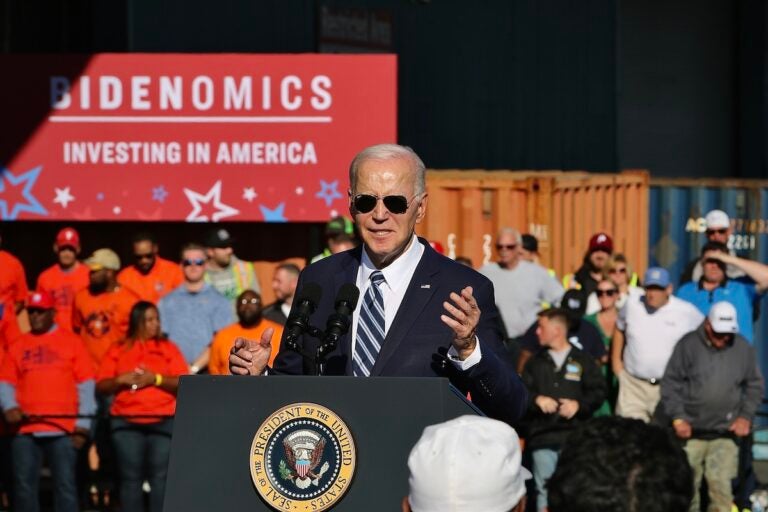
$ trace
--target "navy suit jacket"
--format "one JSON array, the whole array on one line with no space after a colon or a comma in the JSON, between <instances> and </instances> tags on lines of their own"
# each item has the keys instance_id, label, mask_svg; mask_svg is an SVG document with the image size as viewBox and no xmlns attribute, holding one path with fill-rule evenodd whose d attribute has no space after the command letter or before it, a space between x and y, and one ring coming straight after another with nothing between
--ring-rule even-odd
<instances>
[{"instance_id":1,"label":"navy suit jacket","mask_svg":"<svg viewBox=\"0 0 768 512\"><path fill-rule=\"evenodd\" d=\"M474 403L489 416L512 423L521 417L527 406L527 390L506 356L499 330L499 314L496 308L492 282L472 269L443 256L433 250L425 240L419 239L424 247L424 253L416 269L394 320L386 336L370 376L407 376L411 377L446 376L459 389L470 392ZM482 355L481 362L466 371L459 371L450 362L442 368L434 363L433 356L441 348L450 348L454 333L439 317L445 313L443 302L448 301L450 292L458 292L468 285L473 287L473 293L482 314L477 330ZM304 283L314 282L322 288L323 295L310 319L310 324L324 330L326 320L334 311L334 302L339 289L346 283L355 284L362 254L362 246L323 259L307 267L300 276L295 297L301 296ZM327 359L325 375L352 375L351 328ZM271 371L277 374L311 374L312 370L298 353L289 350L283 343ZM298 340L307 352L314 353L319 341L305 334Z\"/></svg>"}]
</instances>

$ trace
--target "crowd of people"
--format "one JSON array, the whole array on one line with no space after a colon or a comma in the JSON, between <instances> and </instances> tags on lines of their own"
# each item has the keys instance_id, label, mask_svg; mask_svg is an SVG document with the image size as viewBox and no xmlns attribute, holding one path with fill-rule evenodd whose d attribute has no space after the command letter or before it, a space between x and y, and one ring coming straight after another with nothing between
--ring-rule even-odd
<instances>
[{"instance_id":1,"label":"crowd of people","mask_svg":"<svg viewBox=\"0 0 768 512\"><path fill-rule=\"evenodd\" d=\"M329 374L378 375L432 375L430 356L398 358L392 348L407 335L432 340L438 325L451 330L453 340L444 357L473 401L493 419L459 419L453 424L426 430L410 457L411 491L403 503L404 510L525 510L549 511L577 510L701 510L701 495L711 511L730 511L734 502L743 507L750 487L748 440L764 388L755 353L753 322L757 305L768 284L768 266L733 255L727 248L731 220L719 209L707 214L707 242L675 288L668 270L652 266L640 278L604 231L590 238L581 267L561 279L540 264L536 238L505 227L496 235L497 260L478 269L481 276L439 255L439 245L421 243L412 230L427 208L422 163L410 149L386 144L365 149L353 162L350 173L351 189L365 191L354 196L355 223L340 216L326 225L327 249L312 260L311 279L323 284L344 269L364 293L354 319L349 368L329 366ZM303 373L301 357L279 353L282 330L305 273L292 262L277 265L271 282L276 302L264 305L255 266L233 255L234 240L225 229L212 229L203 242L184 245L176 263L159 257L158 241L145 232L133 238L133 262L124 266L115 251L102 247L80 261L80 235L70 227L60 230L54 242L55 263L38 277L34 291L28 291L22 263L5 251L0 252L0 402L3 412L0 452L3 500L12 497L15 511L39 511L39 475L44 458L51 472L55 510L72 512L82 506L110 507L117 497L122 511L161 511L179 376L204 373L225 374ZM432 484L442 470L473 458L486 469L445 478L488 477L472 486L456 481L457 493L435 495ZM640 506L659 482L652 469L663 468L678 484L667 483L670 507ZM408 290L418 275L422 291L445 285L446 297L413 299ZM576 469L590 464L617 468L610 480ZM381 195L376 188L414 188L416 195ZM580 492L591 483L620 497ZM30 329L20 327L17 315L26 308ZM364 252L353 251L361 223ZM432 324L404 317L424 311ZM437 446L459 446L466 452L442 453ZM494 344L496 331L502 332L506 350ZM440 281L427 281L443 269ZM627 499L637 504L618 509Z\"/></svg>"},{"instance_id":2,"label":"crowd of people","mask_svg":"<svg viewBox=\"0 0 768 512\"><path fill-rule=\"evenodd\" d=\"M150 512L162 510L179 376L202 373L229 374L228 358L233 339L240 337L258 338L269 328L273 334L272 361L279 350L282 331L290 309L301 268L292 263L277 264L272 283L275 302L263 306L255 265L233 255L233 240L224 228L210 231L202 244L192 243L183 246L178 263L160 257L158 243L150 233L137 234L133 240L133 264L122 266L119 256L109 248L100 248L82 260L80 234L69 226L58 233L54 242L55 263L40 274L32 292L28 290L22 263L6 251L0 251L0 404L4 413L0 423L1 507L23 512L40 510L40 476L44 460L50 471L54 510L71 511L94 508L109 509L119 496L120 511L142 511L146 500ZM28 319L28 329L18 319L24 309Z\"/></svg>"}]
</instances>

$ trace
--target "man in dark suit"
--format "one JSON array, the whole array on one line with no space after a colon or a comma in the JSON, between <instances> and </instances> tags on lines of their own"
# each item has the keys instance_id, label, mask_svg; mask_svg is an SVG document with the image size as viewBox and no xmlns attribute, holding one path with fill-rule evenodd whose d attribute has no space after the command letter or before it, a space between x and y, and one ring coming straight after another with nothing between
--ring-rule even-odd
<instances>
[{"instance_id":1,"label":"man in dark suit","mask_svg":"<svg viewBox=\"0 0 768 512\"><path fill-rule=\"evenodd\" d=\"M334 309L334 300L339 289L346 283L355 283L362 293L349 332L329 355L325 375L389 376L447 376L459 389L470 392L474 403L490 416L509 422L515 422L527 408L527 393L522 382L505 358L492 284L484 276L435 252L426 241L415 236L415 225L425 217L427 203L424 163L410 148L391 144L368 147L357 155L350 166L349 204L364 246L328 257L306 268L299 279L297 298L308 283L316 283L323 291L323 296L310 318L311 325L322 326ZM260 375L265 373L271 333L266 333L259 341L239 339L235 341L230 358L230 370L235 375ZM306 374L308 369L300 355L287 349L284 342L270 374ZM305 334L298 340L307 352L314 353L318 341ZM433 357L441 349L447 349L445 364L434 364Z\"/></svg>"}]
</instances>

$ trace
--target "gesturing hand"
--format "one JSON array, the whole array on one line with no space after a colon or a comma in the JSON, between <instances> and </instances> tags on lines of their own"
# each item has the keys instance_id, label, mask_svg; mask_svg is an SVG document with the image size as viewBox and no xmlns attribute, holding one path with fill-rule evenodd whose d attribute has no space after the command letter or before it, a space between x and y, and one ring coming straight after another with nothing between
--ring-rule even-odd
<instances>
[{"instance_id":1,"label":"gesturing hand","mask_svg":"<svg viewBox=\"0 0 768 512\"><path fill-rule=\"evenodd\" d=\"M235 340L229 356L229 366L230 372L234 375L260 375L264 373L271 353L271 340L274 330L273 328L267 328L258 341L250 340L240 337Z\"/></svg>"},{"instance_id":2,"label":"gesturing hand","mask_svg":"<svg viewBox=\"0 0 768 512\"><path fill-rule=\"evenodd\" d=\"M466 286L459 294L452 292L449 297L452 302L445 301L443 304L444 308L448 314L441 315L441 320L454 331L453 346L458 353L459 360L463 360L470 356L476 347L476 329L480 319L481 312L475 299L472 295L473 291L472 287Z\"/></svg>"},{"instance_id":3,"label":"gesturing hand","mask_svg":"<svg viewBox=\"0 0 768 512\"><path fill-rule=\"evenodd\" d=\"M538 395L535 400L536 405L546 414L550 414L555 413L558 409L558 402L554 399L550 397L542 395Z\"/></svg>"}]
</instances>

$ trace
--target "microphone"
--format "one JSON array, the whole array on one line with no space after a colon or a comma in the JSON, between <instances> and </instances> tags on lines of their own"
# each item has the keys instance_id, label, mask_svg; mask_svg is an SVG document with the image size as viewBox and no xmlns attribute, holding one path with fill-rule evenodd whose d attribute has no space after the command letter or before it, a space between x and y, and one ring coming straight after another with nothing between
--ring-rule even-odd
<instances>
[{"instance_id":1,"label":"microphone","mask_svg":"<svg viewBox=\"0 0 768 512\"><path fill-rule=\"evenodd\" d=\"M323 348L324 352L329 352L335 349L339 339L348 332L350 325L350 318L356 307L360 293L359 289L353 284L347 283L340 288L335 301L335 312L328 317L325 334L323 340Z\"/></svg>"},{"instance_id":2,"label":"microphone","mask_svg":"<svg viewBox=\"0 0 768 512\"><path fill-rule=\"evenodd\" d=\"M305 284L297 300L294 308L287 320L285 325L286 333L285 338L288 348L298 351L297 339L301 335L309 328L309 316L314 312L322 294L322 288L316 283L310 282Z\"/></svg>"}]
</instances>

